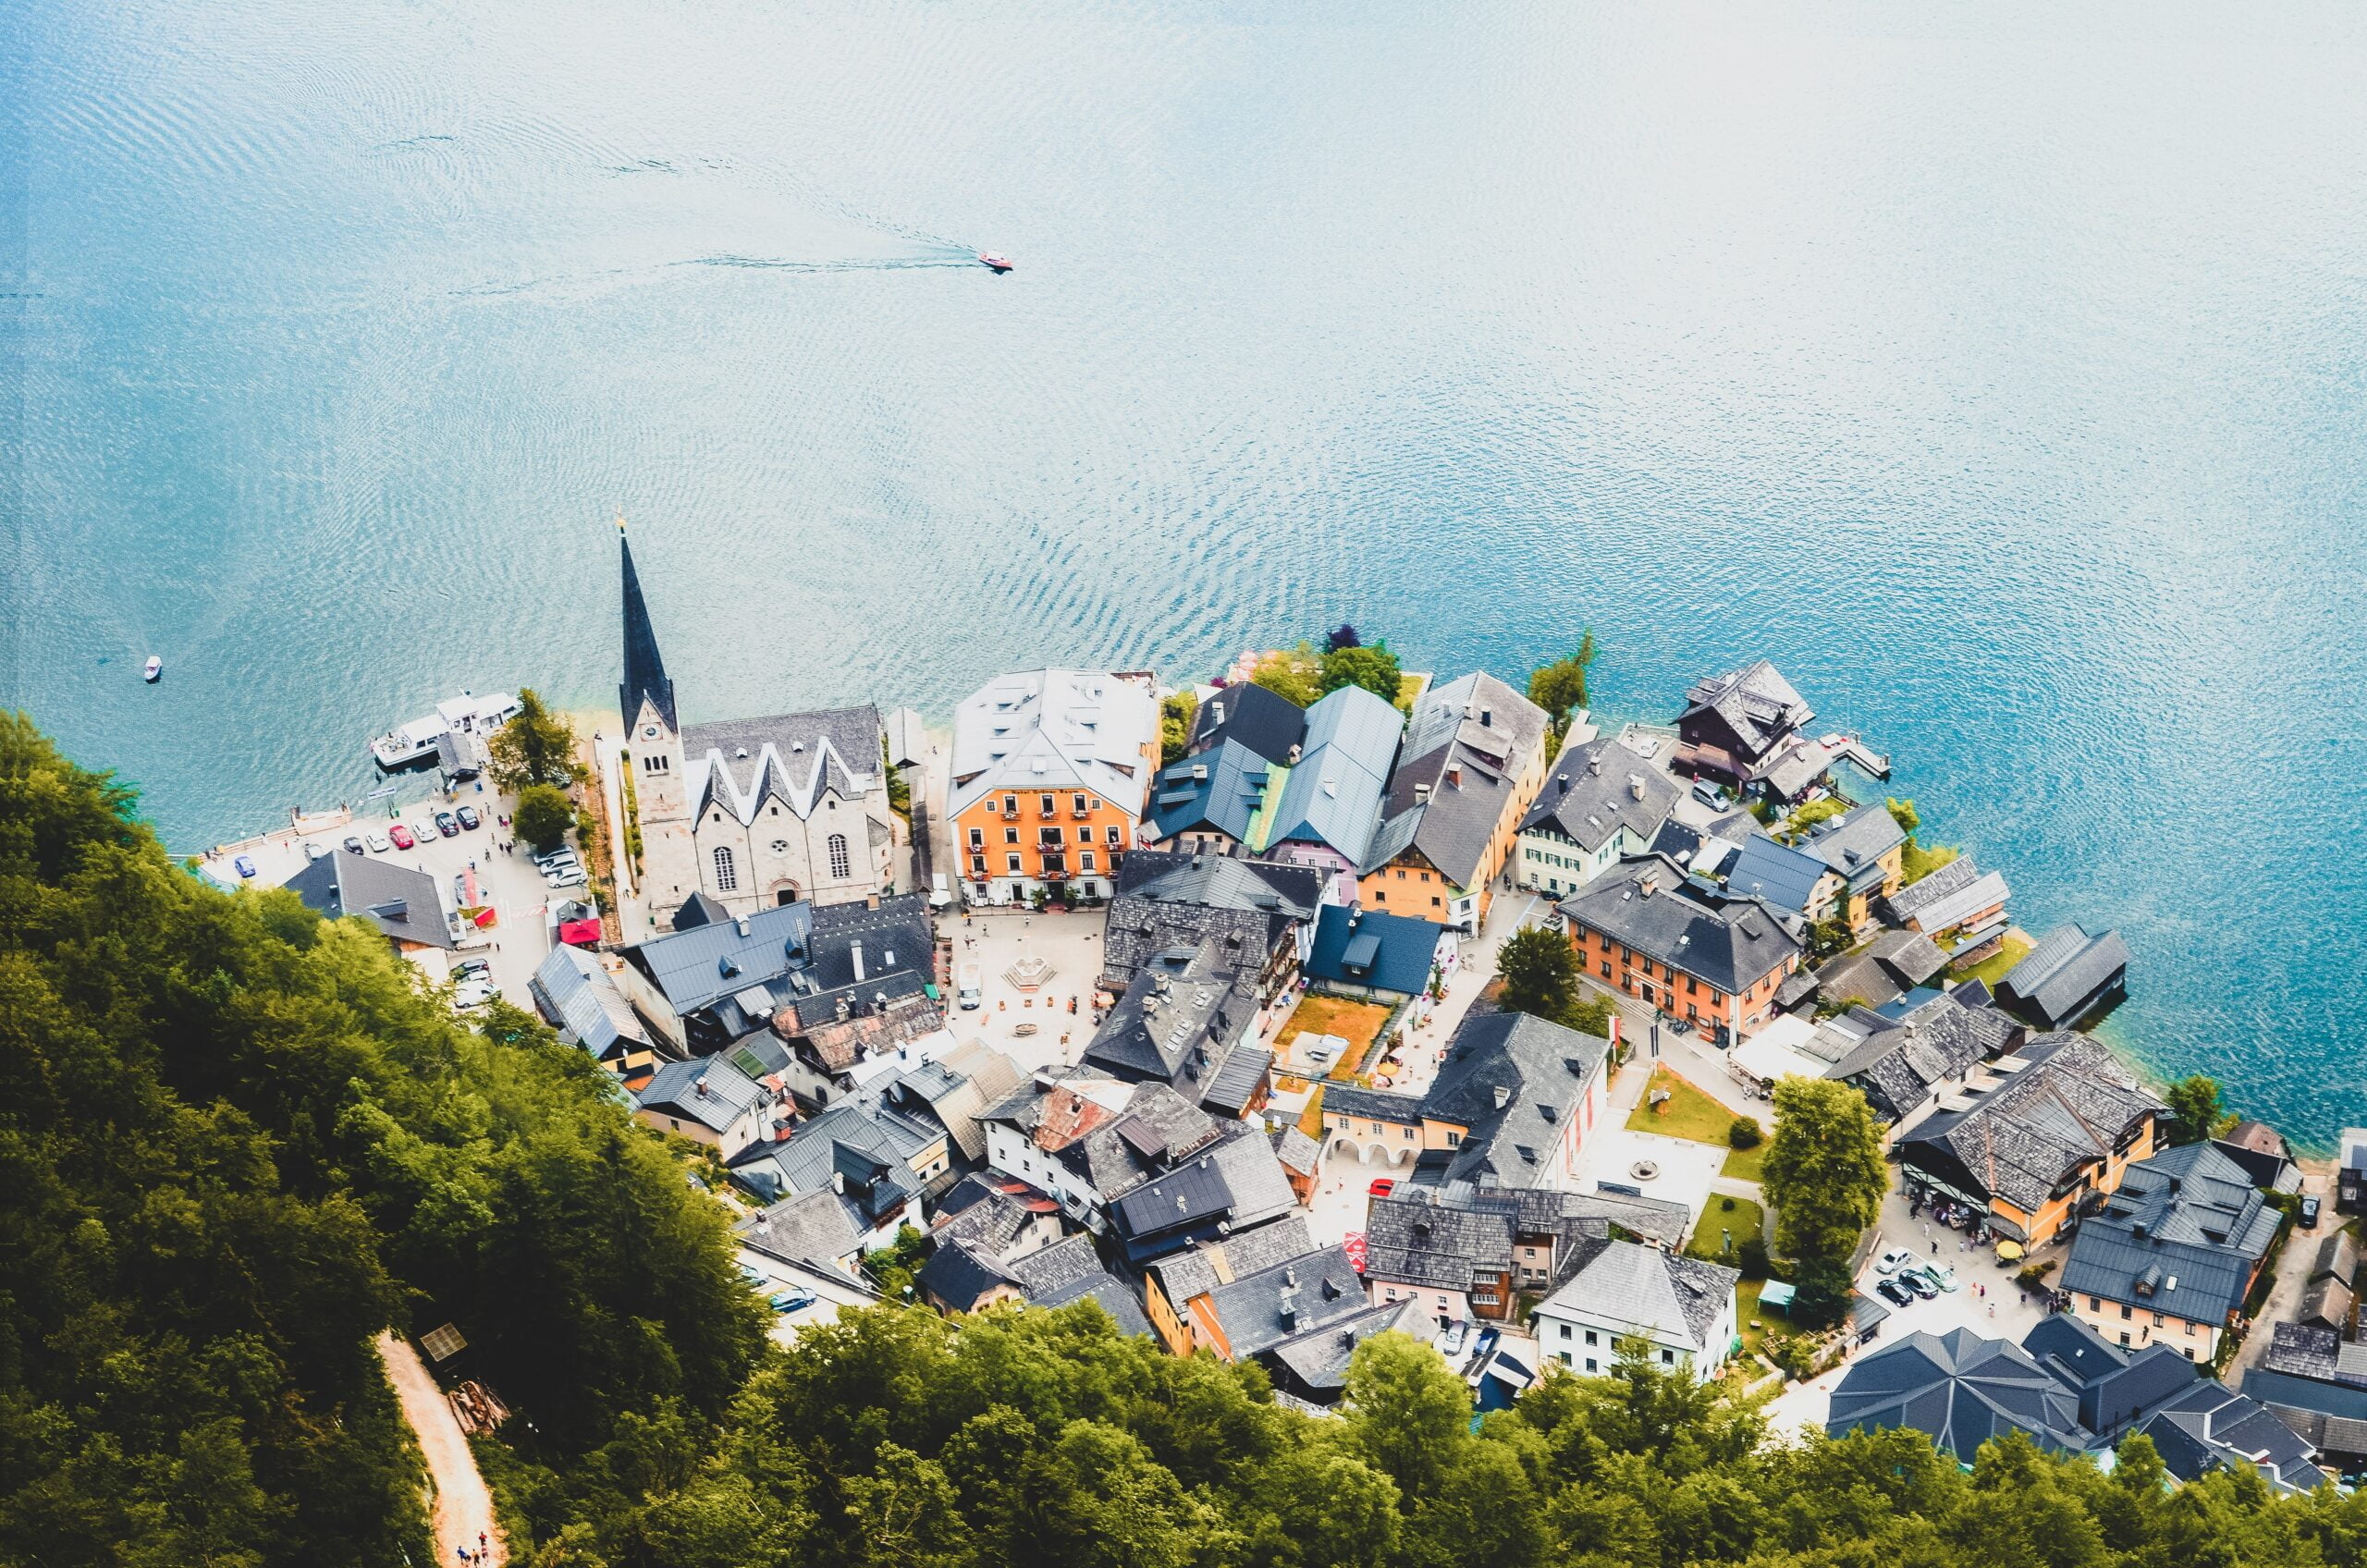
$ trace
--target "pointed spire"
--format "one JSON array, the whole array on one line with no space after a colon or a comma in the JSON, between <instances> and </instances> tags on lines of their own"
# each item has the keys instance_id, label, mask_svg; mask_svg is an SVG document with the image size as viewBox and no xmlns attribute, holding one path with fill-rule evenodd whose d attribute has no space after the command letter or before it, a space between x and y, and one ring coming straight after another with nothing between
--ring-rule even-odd
<instances>
[{"instance_id":1,"label":"pointed spire","mask_svg":"<svg viewBox=\"0 0 2367 1568\"><path fill-rule=\"evenodd\" d=\"M679 729L672 680L667 677L625 531L621 512L618 518L622 572L623 680L619 692L623 720L630 729L645 700L654 702L668 729Z\"/></svg>"}]
</instances>

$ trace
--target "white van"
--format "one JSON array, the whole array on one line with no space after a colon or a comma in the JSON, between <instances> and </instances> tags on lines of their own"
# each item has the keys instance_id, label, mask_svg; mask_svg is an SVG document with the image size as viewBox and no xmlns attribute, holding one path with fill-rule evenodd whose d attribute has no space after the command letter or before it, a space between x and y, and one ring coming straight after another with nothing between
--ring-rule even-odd
<instances>
[{"instance_id":1,"label":"white van","mask_svg":"<svg viewBox=\"0 0 2367 1568\"><path fill-rule=\"evenodd\" d=\"M937 910L945 909L953 902L953 897L947 876L942 873L934 873L932 876L932 886L928 900L930 907Z\"/></svg>"},{"instance_id":2,"label":"white van","mask_svg":"<svg viewBox=\"0 0 2367 1568\"><path fill-rule=\"evenodd\" d=\"M961 965L957 974L957 999L960 1008L964 1011L978 1010L982 1005L982 974L979 966L974 962Z\"/></svg>"}]
</instances>

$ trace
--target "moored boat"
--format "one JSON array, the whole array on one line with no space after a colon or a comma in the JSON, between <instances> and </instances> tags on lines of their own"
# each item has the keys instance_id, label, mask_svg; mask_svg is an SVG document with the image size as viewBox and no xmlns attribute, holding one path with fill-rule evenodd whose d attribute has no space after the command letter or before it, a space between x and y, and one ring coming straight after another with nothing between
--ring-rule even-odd
<instances>
[{"instance_id":1,"label":"moored boat","mask_svg":"<svg viewBox=\"0 0 2367 1568\"><path fill-rule=\"evenodd\" d=\"M153 684L160 682L163 667L161 657L152 655L146 659L142 678L144 682Z\"/></svg>"}]
</instances>

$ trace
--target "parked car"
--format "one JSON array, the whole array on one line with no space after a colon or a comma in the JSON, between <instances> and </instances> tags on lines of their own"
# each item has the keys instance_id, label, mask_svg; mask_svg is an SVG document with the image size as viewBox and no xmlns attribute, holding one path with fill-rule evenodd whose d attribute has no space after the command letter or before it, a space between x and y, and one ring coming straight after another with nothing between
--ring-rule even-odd
<instances>
[{"instance_id":1,"label":"parked car","mask_svg":"<svg viewBox=\"0 0 2367 1568\"><path fill-rule=\"evenodd\" d=\"M535 854L532 860L538 868L547 869L553 865L563 864L570 864L578 863L579 857L574 850L563 847L558 849Z\"/></svg>"},{"instance_id":2,"label":"parked car","mask_svg":"<svg viewBox=\"0 0 2367 1568\"><path fill-rule=\"evenodd\" d=\"M2300 1203L2298 1221L2301 1229L2316 1229L2322 1210L2322 1200L2317 1194L2305 1194Z\"/></svg>"},{"instance_id":3,"label":"parked car","mask_svg":"<svg viewBox=\"0 0 2367 1568\"><path fill-rule=\"evenodd\" d=\"M571 867L546 876L546 884L554 889L583 886L589 879L581 867Z\"/></svg>"},{"instance_id":4,"label":"parked car","mask_svg":"<svg viewBox=\"0 0 2367 1568\"><path fill-rule=\"evenodd\" d=\"M327 852L322 845L313 840L304 840L301 846L304 857L308 864L321 858Z\"/></svg>"},{"instance_id":5,"label":"parked car","mask_svg":"<svg viewBox=\"0 0 2367 1568\"><path fill-rule=\"evenodd\" d=\"M434 821L439 835L447 838L457 837L460 829L457 821L452 813L447 811L435 814Z\"/></svg>"},{"instance_id":6,"label":"parked car","mask_svg":"<svg viewBox=\"0 0 2367 1568\"><path fill-rule=\"evenodd\" d=\"M365 844L371 852L381 853L385 852L391 847L388 838L373 831L364 836Z\"/></svg>"},{"instance_id":7,"label":"parked car","mask_svg":"<svg viewBox=\"0 0 2367 1568\"><path fill-rule=\"evenodd\" d=\"M256 865L250 856L242 853L234 857L233 865L238 875L242 878L251 879L257 875Z\"/></svg>"},{"instance_id":8,"label":"parked car","mask_svg":"<svg viewBox=\"0 0 2367 1568\"><path fill-rule=\"evenodd\" d=\"M810 1290L797 1289L771 1295L769 1305L776 1313L786 1315L813 1306L817 1298Z\"/></svg>"},{"instance_id":9,"label":"parked car","mask_svg":"<svg viewBox=\"0 0 2367 1568\"><path fill-rule=\"evenodd\" d=\"M1935 1299L1941 1293L1937 1286L1932 1283L1919 1270L1905 1269L1896 1276L1896 1281L1919 1298L1926 1300Z\"/></svg>"},{"instance_id":10,"label":"parked car","mask_svg":"<svg viewBox=\"0 0 2367 1568\"><path fill-rule=\"evenodd\" d=\"M453 974L456 978L465 981L472 980L489 981L490 974L489 962L485 959L478 958L464 961L454 967Z\"/></svg>"},{"instance_id":11,"label":"parked car","mask_svg":"<svg viewBox=\"0 0 2367 1568\"><path fill-rule=\"evenodd\" d=\"M572 852L563 852L558 854L542 858L536 861L537 869L546 876L581 868L581 862Z\"/></svg>"},{"instance_id":12,"label":"parked car","mask_svg":"<svg viewBox=\"0 0 2367 1568\"><path fill-rule=\"evenodd\" d=\"M1392 1194L1395 1183L1392 1178L1380 1178L1373 1181L1368 1187L1368 1195L1372 1197L1385 1197Z\"/></svg>"},{"instance_id":13,"label":"parked car","mask_svg":"<svg viewBox=\"0 0 2367 1568\"><path fill-rule=\"evenodd\" d=\"M458 808L457 815L461 827L468 830L474 830L482 827L482 818L472 805L464 804Z\"/></svg>"},{"instance_id":14,"label":"parked car","mask_svg":"<svg viewBox=\"0 0 2367 1568\"><path fill-rule=\"evenodd\" d=\"M741 1278L751 1287L762 1287L768 1283L768 1277L762 1272L745 1264L737 1265L737 1270Z\"/></svg>"},{"instance_id":15,"label":"parked car","mask_svg":"<svg viewBox=\"0 0 2367 1568\"><path fill-rule=\"evenodd\" d=\"M1879 1275L1885 1276L1894 1275L1915 1263L1915 1255L1902 1248L1887 1249L1876 1261L1876 1270Z\"/></svg>"},{"instance_id":16,"label":"parked car","mask_svg":"<svg viewBox=\"0 0 2367 1568\"><path fill-rule=\"evenodd\" d=\"M1960 1287L1953 1270L1943 1265L1935 1263L1924 1263L1908 1271L1927 1281L1944 1293L1957 1292Z\"/></svg>"},{"instance_id":17,"label":"parked car","mask_svg":"<svg viewBox=\"0 0 2367 1568\"><path fill-rule=\"evenodd\" d=\"M483 980L465 981L456 988L453 1006L459 1010L472 1009L488 1003L497 993L493 986Z\"/></svg>"},{"instance_id":18,"label":"parked car","mask_svg":"<svg viewBox=\"0 0 2367 1568\"><path fill-rule=\"evenodd\" d=\"M394 848L400 850L410 850L415 846L416 840L410 827L398 822L389 827L387 836Z\"/></svg>"},{"instance_id":19,"label":"parked car","mask_svg":"<svg viewBox=\"0 0 2367 1568\"><path fill-rule=\"evenodd\" d=\"M1914 1298L1908 1292L1893 1280L1886 1279L1878 1281L1875 1288L1878 1294L1894 1305L1903 1307L1910 1305Z\"/></svg>"},{"instance_id":20,"label":"parked car","mask_svg":"<svg viewBox=\"0 0 2367 1568\"><path fill-rule=\"evenodd\" d=\"M358 855L365 854L365 847L361 836L350 835L344 839L341 848L348 852Z\"/></svg>"},{"instance_id":21,"label":"parked car","mask_svg":"<svg viewBox=\"0 0 2367 1568\"><path fill-rule=\"evenodd\" d=\"M1440 1334L1435 1343L1441 1355L1452 1362L1460 1355L1467 1340L1470 1325L1466 1321L1458 1320L1452 1323Z\"/></svg>"}]
</instances>

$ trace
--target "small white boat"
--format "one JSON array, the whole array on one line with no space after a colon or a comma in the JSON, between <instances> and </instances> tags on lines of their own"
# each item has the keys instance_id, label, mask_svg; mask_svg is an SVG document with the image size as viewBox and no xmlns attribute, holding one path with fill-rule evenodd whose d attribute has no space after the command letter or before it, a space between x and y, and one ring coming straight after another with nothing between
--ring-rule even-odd
<instances>
[{"instance_id":1,"label":"small white boat","mask_svg":"<svg viewBox=\"0 0 2367 1568\"><path fill-rule=\"evenodd\" d=\"M160 682L163 667L161 657L152 655L146 659L142 678L144 682L153 684Z\"/></svg>"},{"instance_id":2,"label":"small white boat","mask_svg":"<svg viewBox=\"0 0 2367 1568\"><path fill-rule=\"evenodd\" d=\"M1012 270L1014 263L1000 254L993 252L981 252L977 258L979 263L999 274L1006 273Z\"/></svg>"}]
</instances>

